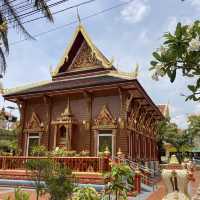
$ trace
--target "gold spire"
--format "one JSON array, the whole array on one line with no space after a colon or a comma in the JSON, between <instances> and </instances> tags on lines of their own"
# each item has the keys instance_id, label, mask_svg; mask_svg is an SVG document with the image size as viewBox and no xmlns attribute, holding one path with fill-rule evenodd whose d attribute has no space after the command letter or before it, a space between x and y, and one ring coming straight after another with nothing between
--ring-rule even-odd
<instances>
[{"instance_id":1,"label":"gold spire","mask_svg":"<svg viewBox=\"0 0 200 200\"><path fill-rule=\"evenodd\" d=\"M67 102L67 106L62 114L62 116L71 116L72 114L70 106L70 99L68 96Z\"/></svg>"},{"instance_id":2,"label":"gold spire","mask_svg":"<svg viewBox=\"0 0 200 200\"><path fill-rule=\"evenodd\" d=\"M77 6L77 18L80 26L81 22L81 19L79 13L79 8Z\"/></svg>"},{"instance_id":3,"label":"gold spire","mask_svg":"<svg viewBox=\"0 0 200 200\"><path fill-rule=\"evenodd\" d=\"M137 62L134 70L133 73L136 78L138 77L139 73L139 64Z\"/></svg>"},{"instance_id":4,"label":"gold spire","mask_svg":"<svg viewBox=\"0 0 200 200\"><path fill-rule=\"evenodd\" d=\"M51 64L49 67L49 72L52 77L53 74L53 70Z\"/></svg>"}]
</instances>

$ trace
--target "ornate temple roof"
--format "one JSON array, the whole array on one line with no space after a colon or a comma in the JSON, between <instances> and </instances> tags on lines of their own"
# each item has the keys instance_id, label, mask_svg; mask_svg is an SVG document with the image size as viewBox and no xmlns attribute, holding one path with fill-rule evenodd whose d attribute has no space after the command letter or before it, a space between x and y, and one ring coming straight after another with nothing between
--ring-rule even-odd
<instances>
[{"instance_id":1,"label":"ornate temple roof","mask_svg":"<svg viewBox=\"0 0 200 200\"><path fill-rule=\"evenodd\" d=\"M65 72L75 72L85 70L83 71L90 70L95 68L97 69L101 68L102 69L114 69L112 62L107 59L103 54L93 43L86 31L84 27L80 24L79 24L68 47L66 49L63 56L57 66L53 73L53 77L59 76L60 75Z\"/></svg>"},{"instance_id":2,"label":"ornate temple roof","mask_svg":"<svg viewBox=\"0 0 200 200\"><path fill-rule=\"evenodd\" d=\"M19 90L13 93L8 93L4 95L6 96L17 95L21 95L29 93L41 93L53 91L67 90L71 89L75 89L80 88L78 89L89 87L98 86L102 85L107 84L117 83L127 81L127 79L107 75L103 75L101 76L89 77L85 77L81 79L62 80L49 82L49 83L38 86L25 89L21 90Z\"/></svg>"},{"instance_id":3,"label":"ornate temple roof","mask_svg":"<svg viewBox=\"0 0 200 200\"><path fill-rule=\"evenodd\" d=\"M113 65L93 43L82 25L79 25L76 30L72 40L69 46L66 50L60 61L52 74L52 80L10 89L5 91L4 96L5 99L15 102L19 99L21 99L36 95L45 95L56 94L60 92L66 91L88 89L92 88L103 87L102 91L105 86L110 86L118 88L122 85L127 88L134 90L136 94L135 98L141 99L144 103L144 105L150 105L153 110L156 111L157 115L162 117L162 114L158 108L151 99L137 80L137 70L132 73L127 73L119 72Z\"/></svg>"},{"instance_id":4,"label":"ornate temple roof","mask_svg":"<svg viewBox=\"0 0 200 200\"><path fill-rule=\"evenodd\" d=\"M93 43L82 25L78 25L78 26L74 34L73 38L56 68L52 74L52 80L48 81L44 81L39 83L26 85L26 86L5 90L4 95L6 97L34 93L38 93L57 90L55 91L95 86L114 83L122 82L135 79L135 73L125 73L117 71L113 65Z\"/></svg>"}]
</instances>

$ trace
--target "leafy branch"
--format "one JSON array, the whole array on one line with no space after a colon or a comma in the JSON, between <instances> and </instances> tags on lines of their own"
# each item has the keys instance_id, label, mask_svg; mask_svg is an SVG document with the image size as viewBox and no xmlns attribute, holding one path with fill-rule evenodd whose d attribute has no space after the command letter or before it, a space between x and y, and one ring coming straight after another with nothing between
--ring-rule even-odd
<instances>
[{"instance_id":1,"label":"leafy branch","mask_svg":"<svg viewBox=\"0 0 200 200\"><path fill-rule=\"evenodd\" d=\"M168 77L172 83L175 81L178 71L180 71L184 77L191 78L197 81L193 84L187 86L191 94L186 96L186 100L200 101L200 21L196 20L193 24L189 25L183 25L180 23L177 24L176 29L174 33L169 32L164 34L164 41L160 48L153 52L153 59L151 62L151 66L149 70L153 71L152 78L157 81L158 81L160 77L168 76Z\"/></svg>"}]
</instances>

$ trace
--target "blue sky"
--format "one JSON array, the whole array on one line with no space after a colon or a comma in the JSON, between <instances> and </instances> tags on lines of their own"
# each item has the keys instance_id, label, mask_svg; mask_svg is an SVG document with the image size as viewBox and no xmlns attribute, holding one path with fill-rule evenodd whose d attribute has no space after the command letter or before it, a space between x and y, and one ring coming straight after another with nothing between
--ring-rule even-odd
<instances>
[{"instance_id":1,"label":"blue sky","mask_svg":"<svg viewBox=\"0 0 200 200\"><path fill-rule=\"evenodd\" d=\"M169 102L171 111L172 121L176 122L180 127L185 128L187 125L186 119L188 114L200 112L200 105L193 102L185 102L185 98L180 94L188 92L186 88L188 81L180 76L178 76L174 84L171 84L167 78L162 79L158 82L151 80L151 74L148 70L150 61L152 57L152 53L162 42L162 36L164 32L173 31L178 21L185 23L190 23L194 20L199 18L200 6L200 0L187 0L183 2L180 0L133 0L128 4L82 22L87 31L96 45L109 59L114 58L116 67L120 70L130 72L134 70L136 63L140 65L139 80L150 96L156 104L160 104ZM50 66L54 69L65 49L74 31L77 24L73 24L41 36L35 41L27 41L16 44L10 45L10 54L8 58L8 67L6 75L3 80L3 84L5 88L9 88L34 82L50 79ZM30 23L25 26L33 35L71 22L76 20L76 9L71 9L55 16L55 23L51 24L45 19ZM84 17L121 3L129 1L127 0L96 0L95 2L79 7L80 17ZM11 29L9 32L10 43L24 38ZM54 11L76 4L85 0L70 0L60 7L56 7ZM5 106L10 103L2 101L0 102Z\"/></svg>"}]
</instances>

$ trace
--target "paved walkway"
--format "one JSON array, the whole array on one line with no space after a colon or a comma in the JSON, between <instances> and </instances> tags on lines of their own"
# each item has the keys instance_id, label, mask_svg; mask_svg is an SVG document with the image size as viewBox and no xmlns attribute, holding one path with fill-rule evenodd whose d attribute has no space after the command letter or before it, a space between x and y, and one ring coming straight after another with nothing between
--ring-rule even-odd
<instances>
[{"instance_id":1,"label":"paved walkway","mask_svg":"<svg viewBox=\"0 0 200 200\"><path fill-rule=\"evenodd\" d=\"M164 185L161 180L161 182L158 183L157 187L158 189L154 192L153 192L148 196L148 194L142 194L135 198L129 198L129 200L133 200L131 199L138 200L162 200L165 194L165 189ZM14 199L13 196L14 189L12 188L8 188L0 187L0 200L5 200L6 198L6 197L10 196L12 200ZM200 171L196 171L194 177L195 175L195 182L191 182L190 185L191 189L191 193L194 195L196 192L199 185L200 187ZM35 193L33 189L25 189L26 192L30 193L31 200L35 200ZM39 199L41 200L48 200L48 198L44 196ZM148 197L146 198L147 195Z\"/></svg>"}]
</instances>

